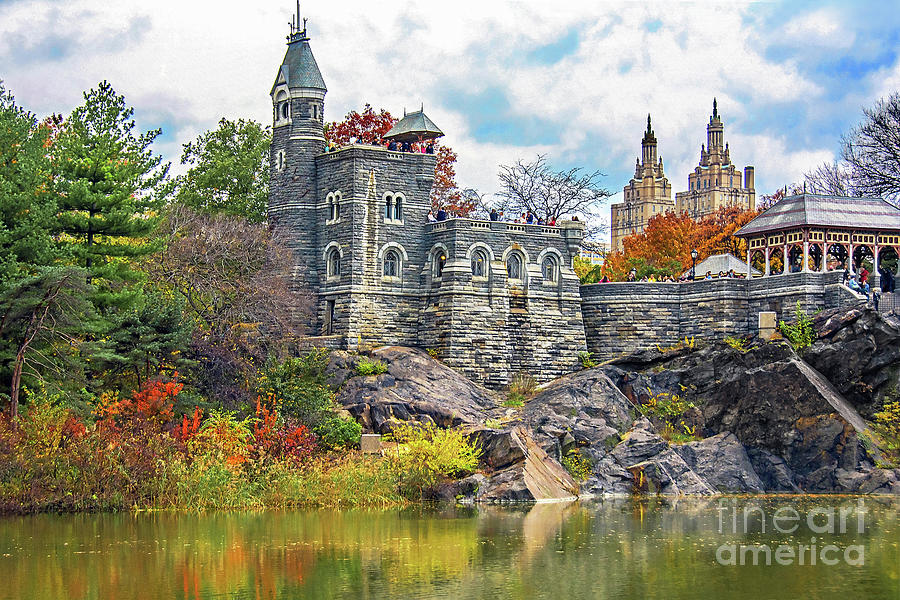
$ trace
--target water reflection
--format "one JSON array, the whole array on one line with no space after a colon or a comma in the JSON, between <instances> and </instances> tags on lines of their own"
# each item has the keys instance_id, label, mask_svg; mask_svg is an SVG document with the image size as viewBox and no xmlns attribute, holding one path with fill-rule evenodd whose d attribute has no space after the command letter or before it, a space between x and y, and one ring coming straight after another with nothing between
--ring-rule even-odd
<instances>
[{"instance_id":1,"label":"water reflection","mask_svg":"<svg viewBox=\"0 0 900 600\"><path fill-rule=\"evenodd\" d=\"M674 503L626 500L503 508L418 508L394 511L338 511L239 513L195 515L163 513L0 518L0 598L74 599L237 598L408 598L415 597L542 598L624 597L629 598L845 598L850 591L856 597L897 599L900 595L900 501L865 497L865 531L818 535L818 544L865 546L865 565L721 566L715 552L722 544L806 544L810 533L802 529L791 535L780 534L769 525L763 534L758 516L788 506L803 514L816 506L839 508L856 505L857 498L817 497L726 498L739 511L752 504L748 530L732 530L717 500L693 500Z\"/></svg>"}]
</instances>

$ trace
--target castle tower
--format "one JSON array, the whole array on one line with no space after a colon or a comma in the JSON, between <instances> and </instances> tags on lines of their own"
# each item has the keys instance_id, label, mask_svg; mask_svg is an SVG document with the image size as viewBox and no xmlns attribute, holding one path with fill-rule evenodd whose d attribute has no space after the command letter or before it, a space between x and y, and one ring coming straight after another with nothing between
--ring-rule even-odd
<instances>
[{"instance_id":1,"label":"castle tower","mask_svg":"<svg viewBox=\"0 0 900 600\"><path fill-rule=\"evenodd\" d=\"M723 206L735 206L745 209L755 209L755 196L753 166L745 167L743 186L741 171L730 161L730 150L728 144L724 142L724 126L714 97L712 114L707 125L707 137L706 144L701 146L699 165L689 175L688 190L675 194L676 211L687 212L693 219L701 218L713 213Z\"/></svg>"},{"instance_id":2,"label":"castle tower","mask_svg":"<svg viewBox=\"0 0 900 600\"><path fill-rule=\"evenodd\" d=\"M318 283L315 255L317 247L316 230L316 156L322 153L325 144L323 115L326 87L310 46L306 26L306 19L301 19L298 1L297 12L292 21L286 53L270 93L273 104L273 137L270 152L270 191L268 207L268 219L271 227L286 234L290 246L305 267L298 270L296 282L314 292Z\"/></svg>"},{"instance_id":3,"label":"castle tower","mask_svg":"<svg viewBox=\"0 0 900 600\"><path fill-rule=\"evenodd\" d=\"M651 118L648 113L647 128L642 139L641 158L636 160L634 178L623 188L625 202L611 206L611 239L610 250L615 251L622 251L624 237L643 231L650 218L674 209L671 186L664 173L662 160L657 153L657 140L652 128Z\"/></svg>"}]
</instances>

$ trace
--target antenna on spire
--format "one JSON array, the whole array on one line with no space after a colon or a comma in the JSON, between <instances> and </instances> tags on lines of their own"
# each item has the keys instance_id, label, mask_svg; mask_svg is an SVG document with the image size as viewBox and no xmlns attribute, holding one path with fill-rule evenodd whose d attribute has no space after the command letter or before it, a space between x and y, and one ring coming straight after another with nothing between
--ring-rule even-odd
<instances>
[{"instance_id":1,"label":"antenna on spire","mask_svg":"<svg viewBox=\"0 0 900 600\"><path fill-rule=\"evenodd\" d=\"M290 43L307 39L306 34L306 27L307 19L301 17L299 0L296 1L296 14L292 16L290 24L290 34L287 38L288 42ZM302 23L302 30L301 27L301 21Z\"/></svg>"}]
</instances>

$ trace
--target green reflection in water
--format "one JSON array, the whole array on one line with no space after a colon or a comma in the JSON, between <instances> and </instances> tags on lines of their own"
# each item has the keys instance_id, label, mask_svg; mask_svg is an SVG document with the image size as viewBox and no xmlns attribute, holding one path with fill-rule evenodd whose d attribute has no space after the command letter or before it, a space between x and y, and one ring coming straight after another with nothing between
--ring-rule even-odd
<instances>
[{"instance_id":1,"label":"green reflection in water","mask_svg":"<svg viewBox=\"0 0 900 600\"><path fill-rule=\"evenodd\" d=\"M852 510L860 500L848 497L766 497L667 502L622 500L507 508L421 508L393 511L337 511L238 513L193 515L171 513L14 517L0 519L0 598L73 599L256 598L652 598L845 598L900 599L900 500L863 497L865 531L857 532L855 517L849 519L846 533L815 533L804 524L793 535L774 532L771 519L778 508L795 509L804 519L814 507ZM862 545L865 565L853 566L841 559L836 565L719 565L716 550L724 544L765 544L769 546L808 544L814 536L818 547ZM745 531L742 510L757 505L761 510L749 511Z\"/></svg>"}]
</instances>

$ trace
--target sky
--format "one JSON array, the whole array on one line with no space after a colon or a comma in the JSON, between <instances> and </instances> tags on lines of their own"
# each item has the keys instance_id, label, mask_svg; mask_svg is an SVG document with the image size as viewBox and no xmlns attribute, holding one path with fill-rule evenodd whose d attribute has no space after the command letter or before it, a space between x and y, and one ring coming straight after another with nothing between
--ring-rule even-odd
<instances>
[{"instance_id":1,"label":"sky","mask_svg":"<svg viewBox=\"0 0 900 600\"><path fill-rule=\"evenodd\" d=\"M755 166L758 196L802 179L803 173L837 157L841 136L862 119L862 110L900 88L900 13L891 2L693 2L518 1L408 1L306 0L301 3L314 53L327 86L325 120L337 120L367 103L399 115L424 105L426 114L447 134L443 141L458 152L457 183L491 195L498 190L498 166L544 154L554 167L602 171L601 184L615 194L610 202L618 202L633 171L649 112L673 192L686 190L688 173L696 166L715 96L734 164ZM163 128L154 148L180 172L181 147L222 119L251 118L268 125L272 119L269 92L285 52L288 23L296 8L292 0L206 1L0 0L0 79L21 105L40 116L69 112L83 101L82 93L107 79L134 109L140 129Z\"/></svg>"}]
</instances>

